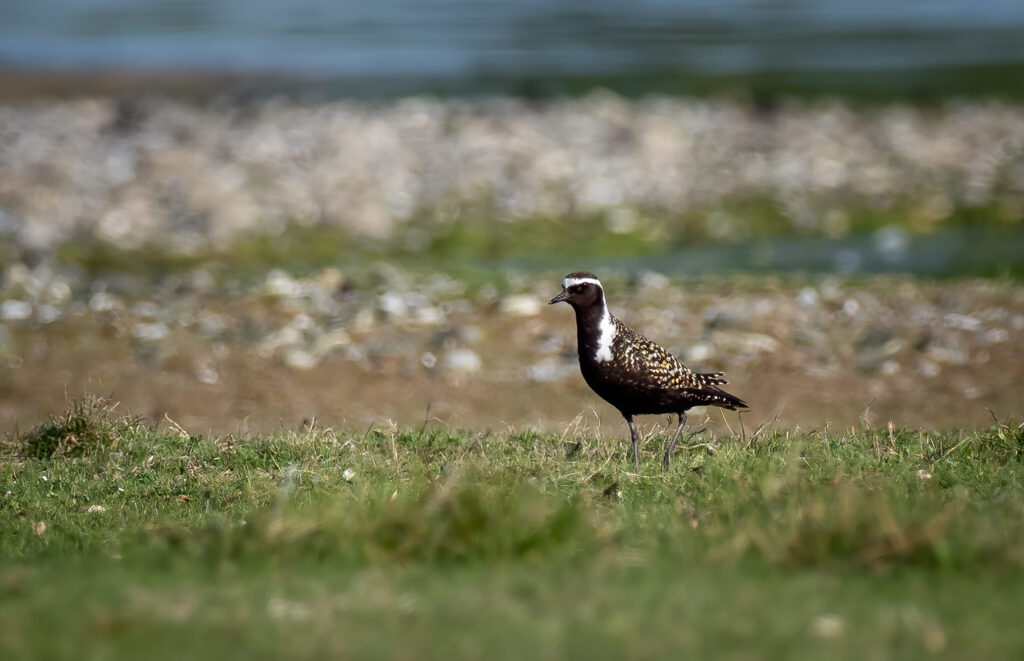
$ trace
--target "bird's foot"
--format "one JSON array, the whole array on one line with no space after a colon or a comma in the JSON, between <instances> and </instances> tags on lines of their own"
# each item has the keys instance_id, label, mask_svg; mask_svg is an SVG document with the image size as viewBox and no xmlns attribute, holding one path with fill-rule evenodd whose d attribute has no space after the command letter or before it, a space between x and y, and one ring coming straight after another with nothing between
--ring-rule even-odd
<instances>
[{"instance_id":1,"label":"bird's foot","mask_svg":"<svg viewBox=\"0 0 1024 661\"><path fill-rule=\"evenodd\" d=\"M676 448L672 446L666 452L663 458L662 467L665 472L669 469L672 455L674 450L688 450L695 449L699 447L703 447L707 448L709 454L713 454L713 447L709 444L703 443L690 446L686 445ZM686 436L686 442L707 430L703 428L690 433Z\"/></svg>"}]
</instances>

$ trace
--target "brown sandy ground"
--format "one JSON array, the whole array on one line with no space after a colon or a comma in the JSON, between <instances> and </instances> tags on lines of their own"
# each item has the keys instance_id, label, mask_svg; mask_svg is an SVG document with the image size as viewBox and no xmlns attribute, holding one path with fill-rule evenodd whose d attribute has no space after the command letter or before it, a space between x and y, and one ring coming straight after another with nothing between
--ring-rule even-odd
<instances>
[{"instance_id":1,"label":"brown sandy ground","mask_svg":"<svg viewBox=\"0 0 1024 661\"><path fill-rule=\"evenodd\" d=\"M607 435L622 435L621 417L587 389L576 368L574 325L570 310L545 306L545 297L557 289L557 276L522 283L518 294L464 293L450 281L427 278L341 290L341 274L330 269L302 280L277 271L247 289L226 293L195 287L156 288L131 297L106 292L64 302L57 320L39 321L45 304L37 303L30 318L4 320L0 339L0 432L26 429L84 392L106 395L160 423L168 417L194 433L242 433L298 427L315 420L319 426L354 427L431 424L474 429L521 427L560 430L576 425ZM985 426L993 415L1019 418L1024 408L1024 286L990 281L927 282L896 278L787 282L771 279L673 283L654 273L635 279L608 282L612 313L674 351L695 369L726 370L732 390L750 402L753 410L742 416L697 410L690 420L750 430L766 422L820 429L871 423L932 428Z\"/></svg>"}]
</instances>

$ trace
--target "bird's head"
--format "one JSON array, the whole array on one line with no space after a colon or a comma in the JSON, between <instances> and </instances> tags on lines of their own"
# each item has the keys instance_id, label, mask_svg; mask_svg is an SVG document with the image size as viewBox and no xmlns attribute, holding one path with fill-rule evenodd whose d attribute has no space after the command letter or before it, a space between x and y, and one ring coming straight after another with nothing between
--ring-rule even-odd
<instances>
[{"instance_id":1,"label":"bird's head","mask_svg":"<svg viewBox=\"0 0 1024 661\"><path fill-rule=\"evenodd\" d=\"M602 285L594 274L586 272L576 272L568 275L563 279L562 284L563 289L561 293L550 300L549 305L561 302L566 302L576 309L584 308L597 304L603 304L604 296Z\"/></svg>"}]
</instances>

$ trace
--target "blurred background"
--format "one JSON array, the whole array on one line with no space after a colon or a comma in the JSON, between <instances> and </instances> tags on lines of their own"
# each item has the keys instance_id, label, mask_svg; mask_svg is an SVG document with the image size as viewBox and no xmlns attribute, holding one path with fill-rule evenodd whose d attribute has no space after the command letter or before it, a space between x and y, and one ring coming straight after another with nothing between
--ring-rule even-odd
<instances>
[{"instance_id":1,"label":"blurred background","mask_svg":"<svg viewBox=\"0 0 1024 661\"><path fill-rule=\"evenodd\" d=\"M107 395L155 421L173 420L193 433L256 432L313 423L349 429L379 424L602 429L621 434L619 415L586 390L575 363L575 330L570 310L545 306L565 273L586 268L603 278L614 313L702 370L727 370L733 390L754 406L742 421L710 410L711 424L754 427L767 421L813 428L867 424L936 427L977 426L1022 413L1024 369L1024 4L1013 0L777 1L596 3L573 0L538 2L43 0L0 5L0 432L26 429L84 393Z\"/></svg>"}]
</instances>

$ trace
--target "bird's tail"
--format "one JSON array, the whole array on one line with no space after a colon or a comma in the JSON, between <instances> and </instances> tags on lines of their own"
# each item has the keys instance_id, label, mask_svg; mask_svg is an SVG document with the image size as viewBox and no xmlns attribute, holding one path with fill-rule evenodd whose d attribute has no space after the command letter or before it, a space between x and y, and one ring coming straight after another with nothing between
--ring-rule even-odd
<instances>
[{"instance_id":1,"label":"bird's tail","mask_svg":"<svg viewBox=\"0 0 1024 661\"><path fill-rule=\"evenodd\" d=\"M698 373L697 376L702 389L706 395L709 404L730 410L748 409L749 407L745 401L738 397L722 390L719 386L724 385L728 383L722 372L717 372L713 373Z\"/></svg>"},{"instance_id":2,"label":"bird's tail","mask_svg":"<svg viewBox=\"0 0 1024 661\"><path fill-rule=\"evenodd\" d=\"M710 404L729 410L745 410L750 408L745 401L738 397L718 388L713 388Z\"/></svg>"}]
</instances>

